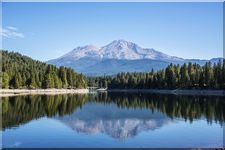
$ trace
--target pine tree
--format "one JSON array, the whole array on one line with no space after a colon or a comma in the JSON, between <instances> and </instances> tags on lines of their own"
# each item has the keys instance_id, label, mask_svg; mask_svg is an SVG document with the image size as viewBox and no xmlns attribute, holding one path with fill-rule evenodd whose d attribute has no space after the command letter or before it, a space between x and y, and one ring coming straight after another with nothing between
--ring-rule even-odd
<instances>
[{"instance_id":1,"label":"pine tree","mask_svg":"<svg viewBox=\"0 0 225 150\"><path fill-rule=\"evenodd\" d=\"M222 79L221 86L224 90L225 88L225 58L223 61L222 74Z\"/></svg>"},{"instance_id":2,"label":"pine tree","mask_svg":"<svg viewBox=\"0 0 225 150\"><path fill-rule=\"evenodd\" d=\"M69 88L73 88L73 77L72 73L73 75L72 69L67 69L66 74L67 81L68 85Z\"/></svg>"},{"instance_id":3,"label":"pine tree","mask_svg":"<svg viewBox=\"0 0 225 150\"><path fill-rule=\"evenodd\" d=\"M30 80L29 78L29 83L28 84L29 88L32 88L33 89L38 87L35 76L36 76L33 71L31 74Z\"/></svg>"},{"instance_id":4,"label":"pine tree","mask_svg":"<svg viewBox=\"0 0 225 150\"><path fill-rule=\"evenodd\" d=\"M11 87L16 89L20 88L22 83L22 79L20 73L16 73L18 74L14 75L11 81Z\"/></svg>"},{"instance_id":5,"label":"pine tree","mask_svg":"<svg viewBox=\"0 0 225 150\"><path fill-rule=\"evenodd\" d=\"M171 64L166 68L165 73L165 78L167 85L168 88L174 88L175 86L176 79L173 67L173 65Z\"/></svg>"},{"instance_id":6,"label":"pine tree","mask_svg":"<svg viewBox=\"0 0 225 150\"><path fill-rule=\"evenodd\" d=\"M67 82L67 78L66 71L64 67L60 67L59 70L59 76L62 82L62 86L63 88L67 88L68 84Z\"/></svg>"},{"instance_id":7,"label":"pine tree","mask_svg":"<svg viewBox=\"0 0 225 150\"><path fill-rule=\"evenodd\" d=\"M211 62L207 62L204 67L205 68L204 72L205 76L205 83L208 88L212 86L213 80L213 72L211 64Z\"/></svg>"},{"instance_id":8,"label":"pine tree","mask_svg":"<svg viewBox=\"0 0 225 150\"><path fill-rule=\"evenodd\" d=\"M44 88L53 88L54 86L54 81L50 73L46 74L43 85Z\"/></svg>"},{"instance_id":9,"label":"pine tree","mask_svg":"<svg viewBox=\"0 0 225 150\"><path fill-rule=\"evenodd\" d=\"M180 79L181 78L180 80L181 84L180 86L183 88L184 87L188 87L190 78L188 72L187 66L185 63L181 68L180 75L181 75Z\"/></svg>"},{"instance_id":10,"label":"pine tree","mask_svg":"<svg viewBox=\"0 0 225 150\"><path fill-rule=\"evenodd\" d=\"M9 77L7 73L5 72L3 72L2 75L2 88L9 88Z\"/></svg>"}]
</instances>

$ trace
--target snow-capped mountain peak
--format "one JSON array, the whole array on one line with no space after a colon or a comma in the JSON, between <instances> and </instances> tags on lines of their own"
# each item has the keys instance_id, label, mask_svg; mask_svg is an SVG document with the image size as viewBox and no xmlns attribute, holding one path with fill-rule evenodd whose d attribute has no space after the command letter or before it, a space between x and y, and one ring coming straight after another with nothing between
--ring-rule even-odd
<instances>
[{"instance_id":1,"label":"snow-capped mountain peak","mask_svg":"<svg viewBox=\"0 0 225 150\"><path fill-rule=\"evenodd\" d=\"M65 66L70 67L81 73L92 76L103 75L107 74L108 75L114 75L120 72L146 72L152 69L156 70L163 69L171 63L178 64L182 64L186 62L190 62L194 63L203 64L209 60L190 59L185 59L165 54L152 48L143 48L134 43L123 40L115 40L110 43L102 47L97 47L93 45L87 45L82 47L78 47L74 49L68 53L57 59L49 60L47 63L53 64L59 66ZM211 60L209 61L216 62L220 59L219 58Z\"/></svg>"},{"instance_id":2,"label":"snow-capped mountain peak","mask_svg":"<svg viewBox=\"0 0 225 150\"><path fill-rule=\"evenodd\" d=\"M100 48L97 47L93 45L87 45L82 47L78 47L61 57L61 58L68 57L68 58L77 60L83 58L107 59L131 60L146 59L152 59L156 60L157 59L161 60L176 59L182 59L170 56L155 50L154 49L142 48L136 44L131 42L125 41L127 40L120 40L115 40L110 43L107 45Z\"/></svg>"},{"instance_id":3,"label":"snow-capped mountain peak","mask_svg":"<svg viewBox=\"0 0 225 150\"><path fill-rule=\"evenodd\" d=\"M110 59L126 59L130 60L137 59L141 59L141 58L137 52L140 48L141 51L141 48L137 45L133 43L125 41L126 40L116 40L107 45L102 47L101 50L101 51L103 58Z\"/></svg>"},{"instance_id":4,"label":"snow-capped mountain peak","mask_svg":"<svg viewBox=\"0 0 225 150\"><path fill-rule=\"evenodd\" d=\"M59 58L68 58L77 60L78 59L85 57L99 57L99 48L93 45L85 45L87 46L78 47L74 49L68 53L64 55L61 57Z\"/></svg>"}]
</instances>

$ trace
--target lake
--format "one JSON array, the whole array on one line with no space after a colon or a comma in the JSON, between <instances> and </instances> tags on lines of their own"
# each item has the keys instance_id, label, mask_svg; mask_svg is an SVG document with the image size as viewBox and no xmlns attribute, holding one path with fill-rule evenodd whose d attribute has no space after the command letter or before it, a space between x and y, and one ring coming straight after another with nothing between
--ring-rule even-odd
<instances>
[{"instance_id":1,"label":"lake","mask_svg":"<svg viewBox=\"0 0 225 150\"><path fill-rule=\"evenodd\" d=\"M100 147L109 148L114 147L119 148L123 147L158 148L169 148L209 147L223 147L223 129L225 113L224 107L225 105L224 97L210 96L188 96L166 95L142 93L100 93L96 94L80 94L74 95L70 94L62 95L34 95L6 97L2 97L2 130L3 148L14 148L19 147L26 148L71 147L83 148L94 147Z\"/></svg>"}]
</instances>

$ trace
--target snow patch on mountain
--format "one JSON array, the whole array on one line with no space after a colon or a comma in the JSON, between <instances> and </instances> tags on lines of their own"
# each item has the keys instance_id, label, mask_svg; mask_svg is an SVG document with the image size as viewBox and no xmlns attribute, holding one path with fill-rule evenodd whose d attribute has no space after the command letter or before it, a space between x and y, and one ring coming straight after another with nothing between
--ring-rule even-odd
<instances>
[{"instance_id":1,"label":"snow patch on mountain","mask_svg":"<svg viewBox=\"0 0 225 150\"><path fill-rule=\"evenodd\" d=\"M107 75L112 75L116 74L120 72L146 72L152 69L157 70L163 69L171 63L178 64L182 64L191 62L192 63L196 63L202 65L209 61L213 63L220 61L218 60L223 60L223 58L215 58L210 60L190 59L185 59L174 56L171 56L163 53L152 48L143 48L134 43L123 40L116 40L103 47L97 47L93 45L89 45L81 47L77 47L68 53L64 55L59 58L47 61L47 63L56 65L57 66L63 66L70 67L76 70L77 72L92 76Z\"/></svg>"},{"instance_id":2,"label":"snow patch on mountain","mask_svg":"<svg viewBox=\"0 0 225 150\"><path fill-rule=\"evenodd\" d=\"M157 51L152 48L142 48L136 44L134 43L123 40L116 40L105 46L99 48L93 45L89 45L75 48L75 49L59 58L60 59L64 58L71 59L71 58L77 60L82 58L86 58L105 59L114 59L131 60L144 59L163 60L183 60L182 58L174 57L175 56L170 56L161 52Z\"/></svg>"}]
</instances>

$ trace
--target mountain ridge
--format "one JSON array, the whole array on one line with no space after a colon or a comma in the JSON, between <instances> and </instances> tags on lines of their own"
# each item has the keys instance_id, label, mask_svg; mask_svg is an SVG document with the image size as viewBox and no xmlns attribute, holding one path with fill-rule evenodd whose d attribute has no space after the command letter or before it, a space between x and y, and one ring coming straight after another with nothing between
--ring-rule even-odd
<instances>
[{"instance_id":1,"label":"mountain ridge","mask_svg":"<svg viewBox=\"0 0 225 150\"><path fill-rule=\"evenodd\" d=\"M222 58L213 58L209 60L193 59L186 59L179 57L175 56L171 56L167 54L163 53L152 48L143 48L138 45L137 44L120 39L121 40L115 40L105 46L99 47L92 45L80 46L73 49L73 50L58 58L47 61L47 63L53 64L59 66L63 65L64 66L70 67L81 73L88 75L103 75L105 74L110 75L115 74L121 72L144 72L149 71L152 69L157 70L165 68L168 64L172 63L177 64L181 64L190 62L194 63L203 64L208 61L217 62Z\"/></svg>"},{"instance_id":2,"label":"mountain ridge","mask_svg":"<svg viewBox=\"0 0 225 150\"><path fill-rule=\"evenodd\" d=\"M122 40L115 40L108 44L104 46L100 47L94 46L96 45L91 45L79 46L59 58L68 57L72 57L75 59L79 59L85 57L89 57L93 58L94 57L98 59L125 59L129 60L142 59L169 59L182 60L184 59L179 57L173 56L171 56L156 50L152 48L143 48L136 44L131 42L126 41L121 39Z\"/></svg>"}]
</instances>

